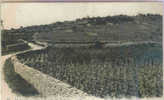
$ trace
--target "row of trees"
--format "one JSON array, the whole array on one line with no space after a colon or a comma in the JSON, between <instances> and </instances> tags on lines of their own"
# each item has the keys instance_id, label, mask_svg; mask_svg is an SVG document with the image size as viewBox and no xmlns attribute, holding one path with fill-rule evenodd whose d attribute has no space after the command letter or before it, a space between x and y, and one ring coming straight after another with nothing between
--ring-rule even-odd
<instances>
[{"instance_id":1,"label":"row of trees","mask_svg":"<svg viewBox=\"0 0 164 100\"><path fill-rule=\"evenodd\" d=\"M149 19L149 18L153 20L155 19L162 18L162 16L158 14L139 14L135 16L120 15L113 16L101 17L89 17L89 16L85 18L78 19L76 20L77 22L80 21L82 22L85 21L91 24L96 25L103 25L110 22L110 23L114 23L114 24L118 23L131 22L135 21L136 19L136 18L140 17L143 18L143 17L147 19Z\"/></svg>"}]
</instances>

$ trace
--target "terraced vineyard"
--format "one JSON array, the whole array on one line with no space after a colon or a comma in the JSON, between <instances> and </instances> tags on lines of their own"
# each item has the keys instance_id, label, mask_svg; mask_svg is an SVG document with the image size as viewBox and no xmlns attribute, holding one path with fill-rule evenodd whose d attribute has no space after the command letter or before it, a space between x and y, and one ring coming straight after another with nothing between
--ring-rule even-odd
<instances>
[{"instance_id":1,"label":"terraced vineyard","mask_svg":"<svg viewBox=\"0 0 164 100\"><path fill-rule=\"evenodd\" d=\"M13 44L6 47L7 48L2 48L2 55L7 55L8 54L17 52L30 49L30 46L26 43L16 43L18 44Z\"/></svg>"},{"instance_id":2,"label":"terraced vineyard","mask_svg":"<svg viewBox=\"0 0 164 100\"><path fill-rule=\"evenodd\" d=\"M65 47L61 48L53 47L49 47L43 50L32 51L17 55L18 59L23 63L27 65L53 77L69 84L89 94L100 97L111 96L117 97L124 96L131 97L129 96L148 97L157 97L162 96L162 92L163 88L162 83L162 46L158 44L153 44L148 44L136 45L126 46L108 47L104 48L86 47Z\"/></svg>"}]
</instances>

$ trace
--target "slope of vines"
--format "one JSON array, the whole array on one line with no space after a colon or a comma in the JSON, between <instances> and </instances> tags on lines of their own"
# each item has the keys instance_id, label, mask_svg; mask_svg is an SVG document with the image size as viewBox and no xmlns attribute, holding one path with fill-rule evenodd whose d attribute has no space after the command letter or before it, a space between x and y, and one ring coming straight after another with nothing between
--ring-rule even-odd
<instances>
[{"instance_id":1,"label":"slope of vines","mask_svg":"<svg viewBox=\"0 0 164 100\"><path fill-rule=\"evenodd\" d=\"M17 56L20 61L42 72L52 76L77 88L84 91L89 94L100 97L111 96L117 97L124 96L128 97L132 96L143 97L158 97L162 96L162 92L163 88L162 83L162 49L161 45L149 44L142 44L144 45L127 46L107 48L80 47L73 48L69 47L58 48L54 47L48 47L47 49L24 53Z\"/></svg>"}]
</instances>

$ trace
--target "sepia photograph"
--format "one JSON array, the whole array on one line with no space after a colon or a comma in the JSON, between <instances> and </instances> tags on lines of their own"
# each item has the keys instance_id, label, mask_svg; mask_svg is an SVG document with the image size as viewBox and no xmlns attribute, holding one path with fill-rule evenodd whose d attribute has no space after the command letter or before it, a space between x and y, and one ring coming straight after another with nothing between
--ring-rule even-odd
<instances>
[{"instance_id":1,"label":"sepia photograph","mask_svg":"<svg viewBox=\"0 0 164 100\"><path fill-rule=\"evenodd\" d=\"M17 2L13 3L1 3L0 25L1 27L1 56L0 60L1 82L1 99L4 100L164 100L163 95L163 51L162 47L163 7L163 2L68 2L37 3L37 2L22 3Z\"/></svg>"}]
</instances>

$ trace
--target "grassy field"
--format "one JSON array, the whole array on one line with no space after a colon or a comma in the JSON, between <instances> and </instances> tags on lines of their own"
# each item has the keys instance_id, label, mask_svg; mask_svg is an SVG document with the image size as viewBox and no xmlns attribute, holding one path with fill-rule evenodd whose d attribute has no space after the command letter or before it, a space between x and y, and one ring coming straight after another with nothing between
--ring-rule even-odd
<instances>
[{"instance_id":1,"label":"grassy field","mask_svg":"<svg viewBox=\"0 0 164 100\"><path fill-rule=\"evenodd\" d=\"M110 96L115 97L119 97L124 96L128 97L132 96L143 97L158 97L162 96L162 89L163 91L162 81L163 77L162 72L162 48L160 45L150 44L142 44L144 45L126 46L119 47L97 48L91 47L63 48L49 47L45 50L41 50L32 52L28 52L23 54L18 55L18 59L22 62L42 72L52 76L77 88L84 91L89 94L100 97Z\"/></svg>"}]
</instances>

